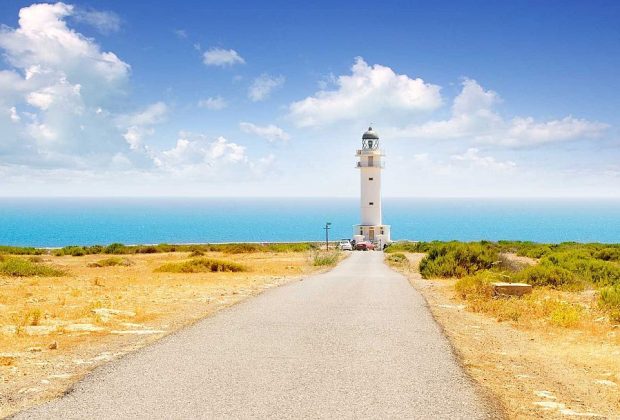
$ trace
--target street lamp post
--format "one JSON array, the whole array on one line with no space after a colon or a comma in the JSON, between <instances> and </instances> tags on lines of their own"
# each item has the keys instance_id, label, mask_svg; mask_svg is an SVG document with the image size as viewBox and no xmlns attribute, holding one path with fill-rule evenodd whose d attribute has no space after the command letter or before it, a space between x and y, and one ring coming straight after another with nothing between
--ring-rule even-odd
<instances>
[{"instance_id":1,"label":"street lamp post","mask_svg":"<svg viewBox=\"0 0 620 420\"><path fill-rule=\"evenodd\" d=\"M326 250L329 250L329 238L328 234L331 224L331 222L327 222L324 228L325 229L326 237Z\"/></svg>"}]
</instances>

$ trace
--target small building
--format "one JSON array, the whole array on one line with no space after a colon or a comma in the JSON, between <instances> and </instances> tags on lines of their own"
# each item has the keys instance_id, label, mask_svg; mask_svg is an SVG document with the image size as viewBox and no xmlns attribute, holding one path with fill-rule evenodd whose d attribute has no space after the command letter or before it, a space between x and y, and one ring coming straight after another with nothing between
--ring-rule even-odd
<instances>
[{"instance_id":1,"label":"small building","mask_svg":"<svg viewBox=\"0 0 620 420\"><path fill-rule=\"evenodd\" d=\"M382 224L381 181L381 173L384 167L384 155L379 147L379 135L370 127L362 136L362 149L357 150L356 155L358 159L357 167L360 171L361 192L360 197L361 218L360 224L354 226L353 237L356 242L365 241L369 241L375 244L380 249L391 242L390 235L390 226Z\"/></svg>"}]
</instances>

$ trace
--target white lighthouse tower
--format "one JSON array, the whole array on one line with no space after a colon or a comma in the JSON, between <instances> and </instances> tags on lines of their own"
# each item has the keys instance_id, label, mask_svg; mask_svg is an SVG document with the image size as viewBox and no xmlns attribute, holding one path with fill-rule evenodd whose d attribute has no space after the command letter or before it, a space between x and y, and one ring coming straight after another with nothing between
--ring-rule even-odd
<instances>
[{"instance_id":1,"label":"white lighthouse tower","mask_svg":"<svg viewBox=\"0 0 620 420\"><path fill-rule=\"evenodd\" d=\"M385 245L390 243L390 226L382 224L381 183L381 173L384 166L383 159L384 155L379 147L379 136L371 127L362 135L362 149L356 151L356 155L359 159L357 163L357 167L360 171L361 189L361 199L360 203L361 211L361 223L354 226L353 236L356 242L367 240L376 244L378 249L382 249Z\"/></svg>"}]
</instances>

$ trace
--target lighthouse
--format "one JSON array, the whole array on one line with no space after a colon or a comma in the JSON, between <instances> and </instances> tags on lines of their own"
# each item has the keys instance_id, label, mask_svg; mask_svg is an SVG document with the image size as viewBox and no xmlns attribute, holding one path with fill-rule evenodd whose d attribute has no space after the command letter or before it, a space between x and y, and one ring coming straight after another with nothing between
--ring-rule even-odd
<instances>
[{"instance_id":1,"label":"lighthouse","mask_svg":"<svg viewBox=\"0 0 620 420\"><path fill-rule=\"evenodd\" d=\"M382 224L381 181L381 173L384 167L383 159L384 155L379 147L379 135L370 127L362 136L362 149L357 150L356 155L358 159L357 166L360 172L361 191L360 198L360 207L361 223L354 226L353 236L356 242L365 241L370 241L377 245L377 249L383 249L383 247L391 242L390 237L390 226Z\"/></svg>"}]
</instances>

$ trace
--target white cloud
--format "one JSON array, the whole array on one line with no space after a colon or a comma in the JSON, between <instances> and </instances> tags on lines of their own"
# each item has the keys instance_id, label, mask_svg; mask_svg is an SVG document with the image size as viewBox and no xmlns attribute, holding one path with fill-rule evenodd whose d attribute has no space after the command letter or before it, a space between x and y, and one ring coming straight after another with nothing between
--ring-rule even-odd
<instances>
[{"instance_id":1,"label":"white cloud","mask_svg":"<svg viewBox=\"0 0 620 420\"><path fill-rule=\"evenodd\" d=\"M203 99L198 102L198 107L205 108L211 110L221 110L229 106L226 100L220 96L210 97Z\"/></svg>"},{"instance_id":2,"label":"white cloud","mask_svg":"<svg viewBox=\"0 0 620 420\"><path fill-rule=\"evenodd\" d=\"M103 34L107 34L120 31L121 26L121 18L116 14L109 11L100 11L92 9L86 9L76 8L74 10L73 17L76 21L85 23L91 25Z\"/></svg>"},{"instance_id":3,"label":"white cloud","mask_svg":"<svg viewBox=\"0 0 620 420\"><path fill-rule=\"evenodd\" d=\"M188 38L188 34L186 30L182 29L177 29L173 31L176 36L180 39L186 39Z\"/></svg>"},{"instance_id":4,"label":"white cloud","mask_svg":"<svg viewBox=\"0 0 620 420\"><path fill-rule=\"evenodd\" d=\"M248 90L248 96L253 102L257 102L262 101L268 98L273 90L283 85L286 79L282 76L271 76L267 74L263 74L255 79L251 85Z\"/></svg>"},{"instance_id":5,"label":"white cloud","mask_svg":"<svg viewBox=\"0 0 620 420\"><path fill-rule=\"evenodd\" d=\"M461 154L452 155L451 158L453 161L467 163L478 167L499 170L509 170L514 168L517 166L515 162L511 161L500 161L491 156L481 156L478 148L469 148L465 153Z\"/></svg>"},{"instance_id":6,"label":"white cloud","mask_svg":"<svg viewBox=\"0 0 620 420\"><path fill-rule=\"evenodd\" d=\"M213 173L213 170L218 168L222 169L226 165L247 164L249 160L246 153L246 148L236 143L232 142L221 136L211 140L206 135L181 132L180 137L173 148L169 149L157 154L156 163L161 169L174 172L189 172L200 173L201 170L207 173Z\"/></svg>"},{"instance_id":7,"label":"white cloud","mask_svg":"<svg viewBox=\"0 0 620 420\"><path fill-rule=\"evenodd\" d=\"M245 61L235 50L231 49L228 50L215 47L217 48L211 48L203 54L203 61L205 65L212 66L218 66L222 67L231 66L235 64L244 64Z\"/></svg>"},{"instance_id":8,"label":"white cloud","mask_svg":"<svg viewBox=\"0 0 620 420\"><path fill-rule=\"evenodd\" d=\"M489 144L512 147L530 147L550 143L574 140L589 139L598 137L608 128L607 124L580 119L570 116L557 120L538 122L531 117L516 117L508 120L502 117L495 109L496 105L501 102L499 95L493 91L483 89L475 80L465 79L460 93L453 101L451 118L444 120L433 120L417 125L411 125L403 129L392 129L391 136L418 139L461 139L483 144Z\"/></svg>"},{"instance_id":9,"label":"white cloud","mask_svg":"<svg viewBox=\"0 0 620 420\"><path fill-rule=\"evenodd\" d=\"M246 122L240 122L240 128L244 133L252 134L265 139L270 142L281 141L287 141L290 139L290 135L281 128L275 125L271 124L264 126L259 126L252 123Z\"/></svg>"},{"instance_id":10,"label":"white cloud","mask_svg":"<svg viewBox=\"0 0 620 420\"><path fill-rule=\"evenodd\" d=\"M142 111L135 114L119 117L119 127L127 127L123 136L132 150L143 150L143 138L154 133L153 125L163 122L168 112L168 108L164 102L158 102L150 105Z\"/></svg>"},{"instance_id":11,"label":"white cloud","mask_svg":"<svg viewBox=\"0 0 620 420\"><path fill-rule=\"evenodd\" d=\"M110 88L115 84L125 82L129 74L130 66L121 60L113 52L102 52L94 41L68 28L64 19L74 13L73 6L62 3L51 4L36 4L21 9L19 13L19 27L15 29L4 27L0 30L0 47L5 50L5 56L11 65L24 70L33 70L40 76L52 77L61 69L67 79L74 83L84 84L88 81L98 80Z\"/></svg>"},{"instance_id":12,"label":"white cloud","mask_svg":"<svg viewBox=\"0 0 620 420\"><path fill-rule=\"evenodd\" d=\"M305 99L291 104L289 108L290 116L299 126L304 127L325 125L344 120L357 119L375 119L380 113L396 111L404 111L408 113L437 109L442 103L439 86L427 83L419 78L413 79L407 76L395 73L391 68L377 64L370 67L361 57L357 57L351 69L351 75L340 75L335 82L338 89L332 90L322 90Z\"/></svg>"}]
</instances>

